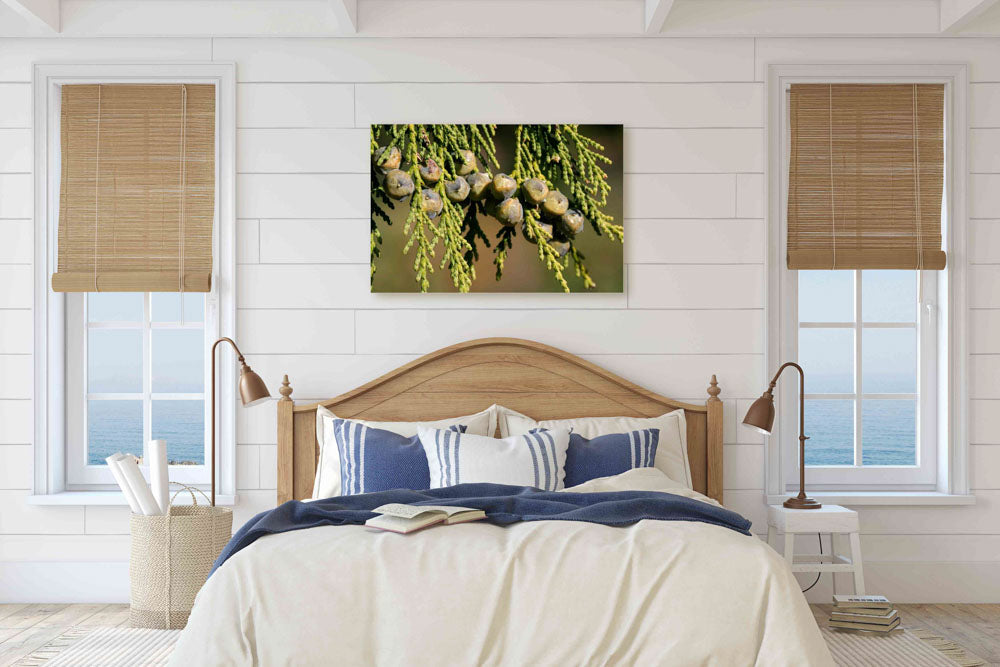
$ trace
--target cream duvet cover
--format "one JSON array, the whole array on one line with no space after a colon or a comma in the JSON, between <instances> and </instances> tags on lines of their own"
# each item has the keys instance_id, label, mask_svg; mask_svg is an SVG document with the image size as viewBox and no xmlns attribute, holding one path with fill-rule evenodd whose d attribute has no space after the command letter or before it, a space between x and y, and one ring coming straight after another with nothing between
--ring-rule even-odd
<instances>
[{"instance_id":1,"label":"cream duvet cover","mask_svg":"<svg viewBox=\"0 0 1000 667\"><path fill-rule=\"evenodd\" d=\"M543 665L833 665L832 660L798 585L784 561L760 539L703 523L645 520L625 528L565 521L542 521L499 527L482 523L439 527L404 536L358 526L324 526L264 537L234 555L205 583L171 660L172 665ZM576 487L576 491L660 490L703 499L701 495L673 483L655 469L643 469Z\"/></svg>"}]
</instances>

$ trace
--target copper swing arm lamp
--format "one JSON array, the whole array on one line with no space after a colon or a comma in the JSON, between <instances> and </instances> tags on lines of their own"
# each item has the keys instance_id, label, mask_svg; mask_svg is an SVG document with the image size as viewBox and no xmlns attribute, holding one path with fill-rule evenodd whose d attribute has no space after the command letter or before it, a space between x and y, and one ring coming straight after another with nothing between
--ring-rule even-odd
<instances>
[{"instance_id":1,"label":"copper swing arm lamp","mask_svg":"<svg viewBox=\"0 0 1000 667\"><path fill-rule=\"evenodd\" d=\"M781 373L788 367L795 367L800 375L799 392L799 492L797 496L788 498L783 504L784 507L794 509L817 509L822 507L821 503L806 496L805 489L805 442L808 438L804 433L804 371L796 362L786 362L780 366L771 381L767 390L749 408L743 421L744 424L753 428L766 435L770 435L773 427L775 413L773 393Z\"/></svg>"},{"instance_id":2,"label":"copper swing arm lamp","mask_svg":"<svg viewBox=\"0 0 1000 667\"><path fill-rule=\"evenodd\" d=\"M216 470L216 349L222 341L229 343L236 353L240 364L239 392L242 405L247 407L269 399L270 394L265 384L258 374L246 363L244 357L233 340L227 337L222 337L213 344L211 349L212 365L211 374L212 396L211 441L211 505L215 507Z\"/></svg>"}]
</instances>

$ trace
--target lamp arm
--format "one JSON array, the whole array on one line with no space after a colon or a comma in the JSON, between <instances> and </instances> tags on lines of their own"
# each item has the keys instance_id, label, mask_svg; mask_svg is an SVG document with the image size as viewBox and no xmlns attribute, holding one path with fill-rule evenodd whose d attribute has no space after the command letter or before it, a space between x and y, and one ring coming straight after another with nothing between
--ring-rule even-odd
<instances>
[{"instance_id":1,"label":"lamp arm","mask_svg":"<svg viewBox=\"0 0 1000 667\"><path fill-rule=\"evenodd\" d=\"M800 365L794 362L784 362L779 368L770 382L769 391L773 391L780 376L785 369L789 367L794 367L798 372L800 376L799 391L799 437L800 443L809 438L805 436L804 419L804 372Z\"/></svg>"},{"instance_id":2,"label":"lamp arm","mask_svg":"<svg viewBox=\"0 0 1000 667\"><path fill-rule=\"evenodd\" d=\"M215 507L216 473L216 356L217 358L216 350L220 343L227 342L231 345L236 353L241 364L245 362L244 358L238 347L233 340L227 337L222 337L216 341L212 346L211 351L212 362L211 367L211 404L212 408L211 431L211 491L210 502L211 506Z\"/></svg>"},{"instance_id":3,"label":"lamp arm","mask_svg":"<svg viewBox=\"0 0 1000 667\"><path fill-rule=\"evenodd\" d=\"M240 362L244 362L245 358L234 341L227 337L222 337L215 342L212 347L211 352L213 359L213 366L214 362L216 349L219 344L223 342L228 342L233 348L237 355Z\"/></svg>"}]
</instances>

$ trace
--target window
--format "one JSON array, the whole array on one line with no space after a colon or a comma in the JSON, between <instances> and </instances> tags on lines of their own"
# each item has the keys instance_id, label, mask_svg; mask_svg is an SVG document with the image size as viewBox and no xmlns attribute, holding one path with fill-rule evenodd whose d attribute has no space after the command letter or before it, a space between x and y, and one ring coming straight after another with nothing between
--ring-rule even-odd
<instances>
[{"instance_id":1,"label":"window","mask_svg":"<svg viewBox=\"0 0 1000 667\"><path fill-rule=\"evenodd\" d=\"M936 273L899 270L865 270L843 271L801 270L797 273L797 360L806 370L806 461L813 483L839 483L853 479L860 483L933 483L936 470L935 457L937 394L933 389L936 371L936 328L933 320Z\"/></svg>"},{"instance_id":2,"label":"window","mask_svg":"<svg viewBox=\"0 0 1000 667\"><path fill-rule=\"evenodd\" d=\"M211 394L206 370L206 351L214 338L206 329L206 301L204 293L76 293L68 295L67 354L67 392L67 432L66 445L67 481L70 486L113 483L104 460L117 451L143 456L149 439L166 439L171 480L188 483L207 482L206 447L210 434L206 427L210 419L206 397Z\"/></svg>"},{"instance_id":3,"label":"window","mask_svg":"<svg viewBox=\"0 0 1000 667\"><path fill-rule=\"evenodd\" d=\"M213 340L234 334L235 310L233 291L235 260L234 217L235 69L232 64L39 64L34 67L35 201L35 457L32 504L125 504L120 495L98 493L117 490L103 460L119 449L141 456L149 439L167 439L172 481L205 485L209 482L207 461L211 407L208 351ZM179 95L181 114L165 117L185 119L163 145L175 147L183 166L173 191L187 189L182 207L173 206L158 189L154 194L158 216L144 215L135 187L143 177L164 166L157 160L136 169L123 158L93 162L93 155L118 149L112 139L125 127L109 119L90 154L85 119L70 128L84 135L83 152L65 154L61 145L62 118L78 118L76 107L62 108L63 99L93 107L88 97L66 97L64 87L96 89L99 118L121 106L119 92L134 84L153 94L169 86ZM232 373L221 373L218 380L217 485L220 502L231 502L235 489L235 423L236 383ZM60 213L61 176L68 168L72 184L92 178L96 205L79 193L67 206L77 227L66 234ZM219 363L233 363L228 351L221 352ZM94 212L88 234L86 205ZM160 254L141 254L144 247ZM179 220L176 236L170 225Z\"/></svg>"},{"instance_id":4,"label":"window","mask_svg":"<svg viewBox=\"0 0 1000 667\"><path fill-rule=\"evenodd\" d=\"M965 66L770 65L768 80L769 131L768 186L768 286L766 367L768 378L782 361L797 360L805 370L806 483L811 493L828 500L843 492L862 502L884 503L878 496L889 491L912 502L953 502L947 498L968 494L966 415L965 282L964 257L949 254L946 264L928 240L926 230L940 224L941 250L965 246L965 171L951 166L965 164L965 132L955 130L966 127ZM789 238L790 163L792 159L790 91L795 84L814 84L811 112L827 98L836 103L837 84L892 85L897 99L918 84L943 85L943 168L930 166L941 192L940 223L933 220L924 190L892 202L889 215L910 215L919 230L906 246L894 240L858 252L851 247L890 230L893 224L870 214L844 191L856 186L860 197L890 197L897 189L871 190L871 176L830 176L831 169L851 169L864 161L868 135L837 145L836 131L853 132L851 118L821 111L819 118L828 124L816 129L816 114L806 147L813 162L797 177L805 187L792 200L809 207L794 211L797 229L813 236L796 236L793 254ZM778 386L776 427L767 444L767 494L773 503L798 486L798 379L786 379ZM921 265L946 265L942 271L871 265L898 262L906 252ZM839 212L835 229L820 199L814 195L823 191ZM930 181L914 156L912 174ZM881 174L886 165L874 161L868 172ZM913 113L927 101L914 92ZM875 222L870 229L864 228L866 215ZM831 253L838 268L830 270L828 260Z\"/></svg>"}]
</instances>

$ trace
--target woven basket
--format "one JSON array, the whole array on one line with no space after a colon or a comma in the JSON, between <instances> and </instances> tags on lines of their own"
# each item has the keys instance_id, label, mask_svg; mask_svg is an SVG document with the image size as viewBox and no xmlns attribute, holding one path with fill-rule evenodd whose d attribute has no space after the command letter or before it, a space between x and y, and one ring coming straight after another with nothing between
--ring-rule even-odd
<instances>
[{"instance_id":1,"label":"woven basket","mask_svg":"<svg viewBox=\"0 0 1000 667\"><path fill-rule=\"evenodd\" d=\"M133 513L131 517L130 598L130 623L132 627L176 629L185 627L197 593L205 582L215 560L230 538L232 531L232 509L198 504L193 491L203 492L186 486L195 504L188 506L174 506L172 497L169 515L149 516Z\"/></svg>"}]
</instances>

